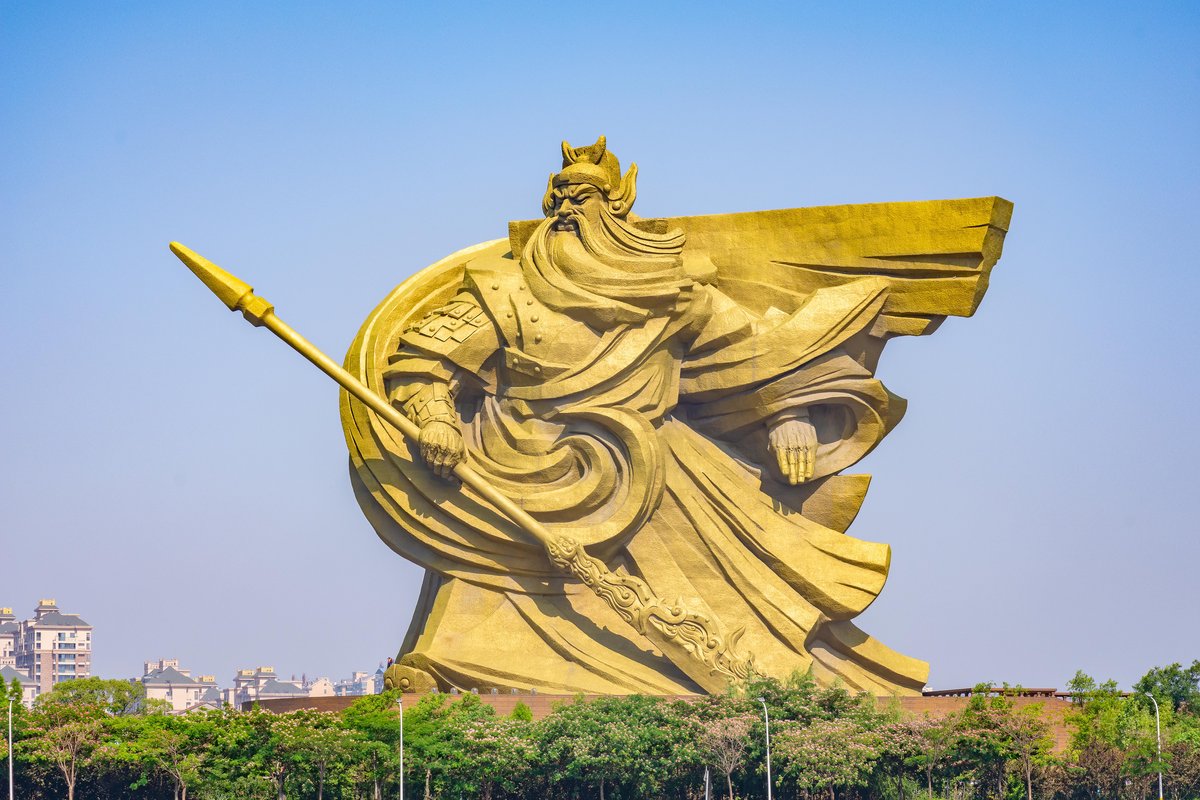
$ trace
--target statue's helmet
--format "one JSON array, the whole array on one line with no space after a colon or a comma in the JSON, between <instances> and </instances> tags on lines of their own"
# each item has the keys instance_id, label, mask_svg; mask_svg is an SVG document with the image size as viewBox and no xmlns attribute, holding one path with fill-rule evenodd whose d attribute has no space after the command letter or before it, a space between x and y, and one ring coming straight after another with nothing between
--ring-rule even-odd
<instances>
[{"instance_id":1,"label":"statue's helmet","mask_svg":"<svg viewBox=\"0 0 1200 800\"><path fill-rule=\"evenodd\" d=\"M619 217L626 217L636 197L637 166L633 163L622 178L618 158L607 149L605 136L600 136L595 144L581 147L571 147L567 141L562 141L562 171L550 175L543 203L543 212L547 217L553 213L554 188L570 184L589 184L595 187L603 194L613 214Z\"/></svg>"}]
</instances>

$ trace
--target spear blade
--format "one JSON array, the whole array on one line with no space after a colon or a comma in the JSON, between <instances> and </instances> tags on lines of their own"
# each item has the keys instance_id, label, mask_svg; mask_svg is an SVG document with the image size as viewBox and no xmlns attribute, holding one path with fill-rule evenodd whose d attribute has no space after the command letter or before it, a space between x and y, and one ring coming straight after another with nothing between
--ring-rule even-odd
<instances>
[{"instance_id":1,"label":"spear blade","mask_svg":"<svg viewBox=\"0 0 1200 800\"><path fill-rule=\"evenodd\" d=\"M237 311L242 300L254 291L251 286L197 253L178 242L171 242L169 246L171 250L231 311Z\"/></svg>"},{"instance_id":2,"label":"spear blade","mask_svg":"<svg viewBox=\"0 0 1200 800\"><path fill-rule=\"evenodd\" d=\"M256 326L264 326L266 317L273 309L270 303L255 295L251 286L197 253L178 242L171 242L169 246L173 253L232 311L242 311L246 319Z\"/></svg>"}]
</instances>

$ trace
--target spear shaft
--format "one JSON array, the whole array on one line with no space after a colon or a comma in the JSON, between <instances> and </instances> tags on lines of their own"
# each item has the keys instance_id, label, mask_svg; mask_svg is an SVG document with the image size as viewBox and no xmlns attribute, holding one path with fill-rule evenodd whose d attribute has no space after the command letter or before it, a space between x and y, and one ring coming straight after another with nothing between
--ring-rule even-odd
<instances>
[{"instance_id":1,"label":"spear shaft","mask_svg":"<svg viewBox=\"0 0 1200 800\"><path fill-rule=\"evenodd\" d=\"M544 546L552 562L579 578L623 618L664 652L682 655L671 660L702 687L711 692L722 691L731 679L745 678L754 673L751 661L733 652L741 631L726 636L709 617L655 597L645 582L634 576L614 573L571 538L553 533L462 461L452 470L458 478ZM241 311L250 324L267 328L411 441L419 441L420 427L279 318L269 302L254 294L252 287L181 244L172 241L169 248L231 311Z\"/></svg>"}]
</instances>

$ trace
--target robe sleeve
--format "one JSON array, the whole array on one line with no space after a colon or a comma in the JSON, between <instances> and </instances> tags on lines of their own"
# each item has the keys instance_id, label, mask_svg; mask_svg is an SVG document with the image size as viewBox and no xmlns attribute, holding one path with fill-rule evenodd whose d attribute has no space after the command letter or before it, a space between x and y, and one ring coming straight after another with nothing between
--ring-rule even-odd
<instances>
[{"instance_id":1,"label":"robe sleeve","mask_svg":"<svg viewBox=\"0 0 1200 800\"><path fill-rule=\"evenodd\" d=\"M450 302L431 312L411 326L402 334L398 350L389 357L384 376L389 400L412 418L419 411L426 398L442 393L430 391L435 386L447 386L452 399L463 385L489 385L491 378L490 359L499 348L499 339L494 324L470 291L459 292Z\"/></svg>"},{"instance_id":2,"label":"robe sleeve","mask_svg":"<svg viewBox=\"0 0 1200 800\"><path fill-rule=\"evenodd\" d=\"M883 281L870 278L814 292L791 313L773 309L760 318L710 286L710 313L700 321L682 367L680 401L691 425L705 434L736 444L759 462L767 451L767 423L779 413L806 411L818 433L815 479L833 474L860 460L896 425L906 403L888 391L846 346L856 337L867 335L883 307L887 291Z\"/></svg>"}]
</instances>

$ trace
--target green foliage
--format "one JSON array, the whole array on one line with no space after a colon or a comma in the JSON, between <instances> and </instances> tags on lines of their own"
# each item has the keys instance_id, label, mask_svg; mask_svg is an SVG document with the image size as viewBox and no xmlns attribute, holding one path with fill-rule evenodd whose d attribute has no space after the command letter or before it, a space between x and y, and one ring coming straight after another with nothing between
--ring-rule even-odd
<instances>
[{"instance_id":1,"label":"green foliage","mask_svg":"<svg viewBox=\"0 0 1200 800\"><path fill-rule=\"evenodd\" d=\"M514 707L510 715L511 719L524 722L533 722L533 717L532 710L523 701L518 701Z\"/></svg>"},{"instance_id":2,"label":"green foliage","mask_svg":"<svg viewBox=\"0 0 1200 800\"><path fill-rule=\"evenodd\" d=\"M395 798L404 779L406 797L431 799L659 800L700 797L704 767L711 768L715 796L750 798L765 795L764 699L771 718L774 796L801 800L867 798L889 800L923 797L1088 799L1153 797L1158 768L1163 768L1165 794L1177 800L1200 797L1200 720L1183 694L1189 670L1174 665L1149 672L1144 685L1162 699L1163 755L1159 758L1149 702L1079 672L1070 684L1078 694L1070 714L1074 735L1066 752L1053 753L1039 707L1005 693L978 692L955 713L938 718L915 718L900 706L836 686L822 689L810 674L795 674L785 681L756 679L724 695L684 702L644 696L610 697L564 703L545 719L534 721L529 708L502 718L475 695L404 697L404 761L401 773L400 697L394 693L360 698L340 713L198 712L182 716L157 713L133 684L92 680L64 686L42 697L33 710L17 709L14 726L18 796L30 800L71 797L123 800L313 799ZM15 690L0 686L0 700Z\"/></svg>"},{"instance_id":3,"label":"green foliage","mask_svg":"<svg viewBox=\"0 0 1200 800\"><path fill-rule=\"evenodd\" d=\"M1200 660L1194 660L1191 666L1185 669L1178 662L1165 667L1154 667L1136 683L1134 688L1137 692L1154 695L1161 704L1170 704L1173 711L1200 716Z\"/></svg>"},{"instance_id":4,"label":"green foliage","mask_svg":"<svg viewBox=\"0 0 1200 800\"><path fill-rule=\"evenodd\" d=\"M690 776L699 776L704 766L697 745L699 727L689 714L686 704L653 697L632 695L621 697L607 697L564 704L540 724L538 734L538 755L541 772L556 789L574 794L594 790L601 797L644 798L658 797Z\"/></svg>"},{"instance_id":5,"label":"green foliage","mask_svg":"<svg viewBox=\"0 0 1200 800\"><path fill-rule=\"evenodd\" d=\"M124 716L145 712L145 688L140 682L113 680L90 677L60 682L51 691L38 697L36 702L39 706L54 705L91 708L109 715Z\"/></svg>"}]
</instances>

